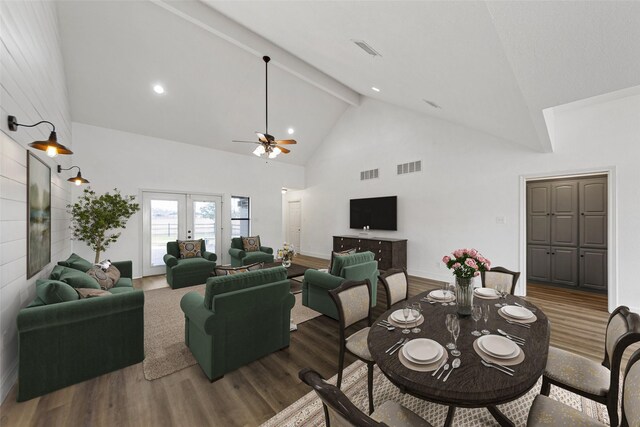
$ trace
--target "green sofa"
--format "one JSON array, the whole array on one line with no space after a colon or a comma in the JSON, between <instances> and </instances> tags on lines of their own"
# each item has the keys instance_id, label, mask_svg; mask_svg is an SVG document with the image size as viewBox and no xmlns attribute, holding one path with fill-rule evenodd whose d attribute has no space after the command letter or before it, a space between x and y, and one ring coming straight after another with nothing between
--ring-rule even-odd
<instances>
[{"instance_id":1,"label":"green sofa","mask_svg":"<svg viewBox=\"0 0 640 427\"><path fill-rule=\"evenodd\" d=\"M68 283L84 283L83 270L61 265L55 267L49 280L37 280L36 287L37 297L29 306L20 310L17 317L18 338L19 342L18 401L24 401L98 376L140 362L144 359L144 323L143 318L144 292L133 288L131 275L132 265L131 261L113 263L120 271L122 276L114 288L110 289L111 296L71 300L75 291L69 288ZM52 296L65 302L51 301ZM56 287L55 292L43 292ZM67 290L67 301L64 296L63 289Z\"/></svg>"},{"instance_id":2,"label":"green sofa","mask_svg":"<svg viewBox=\"0 0 640 427\"><path fill-rule=\"evenodd\" d=\"M214 270L216 265L217 255L214 253L206 251L205 243L203 239L202 244L202 257L181 259L177 241L171 241L167 242L167 254L165 254L163 259L166 265L166 278L168 283L172 289L180 288L205 283L207 279Z\"/></svg>"},{"instance_id":3,"label":"green sofa","mask_svg":"<svg viewBox=\"0 0 640 427\"><path fill-rule=\"evenodd\" d=\"M232 238L229 253L231 257L231 265L235 267L252 264L257 262L272 263L274 262L273 249L269 247L261 246L259 251L248 252L244 251L244 247L242 242L242 238Z\"/></svg>"},{"instance_id":4,"label":"green sofa","mask_svg":"<svg viewBox=\"0 0 640 427\"><path fill-rule=\"evenodd\" d=\"M363 252L350 255L335 257L330 273L309 269L305 273L302 285L302 304L334 319L339 320L337 308L328 291L337 287L347 280L359 281L369 279L371 286L371 306L375 307L377 303L377 297L378 265L372 252Z\"/></svg>"},{"instance_id":5,"label":"green sofa","mask_svg":"<svg viewBox=\"0 0 640 427\"><path fill-rule=\"evenodd\" d=\"M180 305L185 315L185 342L208 378L212 381L221 377L225 374L273 352L289 346L290 338L290 313L295 303L295 298L290 292L290 284L284 266L231 275L211 277L207 280L204 299L198 292L191 292L182 297Z\"/></svg>"}]
</instances>

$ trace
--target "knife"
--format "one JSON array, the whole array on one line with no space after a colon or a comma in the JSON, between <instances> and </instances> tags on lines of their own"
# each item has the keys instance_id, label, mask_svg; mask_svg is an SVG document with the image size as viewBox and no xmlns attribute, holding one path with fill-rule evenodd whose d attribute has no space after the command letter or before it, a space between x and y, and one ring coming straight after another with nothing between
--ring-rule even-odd
<instances>
[{"instance_id":1,"label":"knife","mask_svg":"<svg viewBox=\"0 0 640 427\"><path fill-rule=\"evenodd\" d=\"M406 344L409 340L407 337L404 341L388 354L391 355L392 355L398 350Z\"/></svg>"},{"instance_id":2,"label":"knife","mask_svg":"<svg viewBox=\"0 0 640 427\"><path fill-rule=\"evenodd\" d=\"M404 340L404 338L401 338L398 342L394 343L390 348L385 351L387 353L388 353L394 349L396 347L402 344Z\"/></svg>"}]
</instances>

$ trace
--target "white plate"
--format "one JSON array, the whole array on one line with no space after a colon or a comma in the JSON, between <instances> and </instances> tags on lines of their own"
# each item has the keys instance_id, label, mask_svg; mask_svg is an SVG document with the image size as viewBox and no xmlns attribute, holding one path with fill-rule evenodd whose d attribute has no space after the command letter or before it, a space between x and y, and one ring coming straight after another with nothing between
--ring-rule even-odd
<instances>
[{"instance_id":1,"label":"white plate","mask_svg":"<svg viewBox=\"0 0 640 427\"><path fill-rule=\"evenodd\" d=\"M496 296L498 295L495 289L489 288L475 288L474 292L481 296L490 297Z\"/></svg>"},{"instance_id":2,"label":"white plate","mask_svg":"<svg viewBox=\"0 0 640 427\"><path fill-rule=\"evenodd\" d=\"M484 351L490 355L498 358L509 359L518 356L520 349L514 342L504 337L496 335L486 335L478 338L478 346Z\"/></svg>"},{"instance_id":3,"label":"white plate","mask_svg":"<svg viewBox=\"0 0 640 427\"><path fill-rule=\"evenodd\" d=\"M430 339L419 338L409 341L402 349L403 353L406 358L415 363L422 364L427 364L432 363L442 357L444 350L440 344Z\"/></svg>"},{"instance_id":4,"label":"white plate","mask_svg":"<svg viewBox=\"0 0 640 427\"><path fill-rule=\"evenodd\" d=\"M506 315L515 319L524 320L529 319L533 317L533 313L529 310L525 308L517 306L513 306L509 305L502 308L502 313Z\"/></svg>"},{"instance_id":5,"label":"white plate","mask_svg":"<svg viewBox=\"0 0 640 427\"><path fill-rule=\"evenodd\" d=\"M435 290L431 292L430 291L429 296L432 298L438 300L447 300L451 298L452 297L452 293L448 291L439 290Z\"/></svg>"},{"instance_id":6,"label":"white plate","mask_svg":"<svg viewBox=\"0 0 640 427\"><path fill-rule=\"evenodd\" d=\"M415 322L421 318L419 316L418 319L414 318L413 314L411 313L408 318L409 319L405 322L405 321L402 308L398 310L394 311L390 316L393 320L399 323L412 323Z\"/></svg>"}]
</instances>

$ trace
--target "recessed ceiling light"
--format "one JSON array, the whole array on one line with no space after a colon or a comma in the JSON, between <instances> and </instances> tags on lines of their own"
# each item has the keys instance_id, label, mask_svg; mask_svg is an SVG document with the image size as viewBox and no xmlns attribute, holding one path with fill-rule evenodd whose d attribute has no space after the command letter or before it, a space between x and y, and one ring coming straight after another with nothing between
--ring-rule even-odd
<instances>
[{"instance_id":1,"label":"recessed ceiling light","mask_svg":"<svg viewBox=\"0 0 640 427\"><path fill-rule=\"evenodd\" d=\"M376 87L371 87L372 90L376 92L380 92L380 89Z\"/></svg>"},{"instance_id":2,"label":"recessed ceiling light","mask_svg":"<svg viewBox=\"0 0 640 427\"><path fill-rule=\"evenodd\" d=\"M159 84L157 84L153 86L153 91L157 94L164 94L165 92L165 90L163 86Z\"/></svg>"},{"instance_id":3,"label":"recessed ceiling light","mask_svg":"<svg viewBox=\"0 0 640 427\"><path fill-rule=\"evenodd\" d=\"M290 135L294 134L295 130L292 128L288 128L287 131L288 134Z\"/></svg>"}]
</instances>

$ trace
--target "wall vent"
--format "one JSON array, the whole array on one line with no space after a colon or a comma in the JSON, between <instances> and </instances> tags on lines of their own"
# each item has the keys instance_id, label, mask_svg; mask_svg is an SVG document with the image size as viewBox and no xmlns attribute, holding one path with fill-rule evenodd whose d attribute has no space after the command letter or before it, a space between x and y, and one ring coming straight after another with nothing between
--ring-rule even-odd
<instances>
[{"instance_id":1,"label":"wall vent","mask_svg":"<svg viewBox=\"0 0 640 427\"><path fill-rule=\"evenodd\" d=\"M417 172L421 172L421 161L419 160L420 161L416 161L397 165L397 173L398 175Z\"/></svg>"},{"instance_id":2,"label":"wall vent","mask_svg":"<svg viewBox=\"0 0 640 427\"><path fill-rule=\"evenodd\" d=\"M382 57L383 56L372 47L369 44L362 40L352 40L352 42L362 49L368 54L372 56L378 56Z\"/></svg>"},{"instance_id":3,"label":"wall vent","mask_svg":"<svg viewBox=\"0 0 640 427\"><path fill-rule=\"evenodd\" d=\"M379 172L378 168L374 169L360 172L360 179L363 180L375 179L379 178Z\"/></svg>"}]
</instances>

